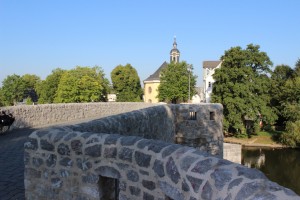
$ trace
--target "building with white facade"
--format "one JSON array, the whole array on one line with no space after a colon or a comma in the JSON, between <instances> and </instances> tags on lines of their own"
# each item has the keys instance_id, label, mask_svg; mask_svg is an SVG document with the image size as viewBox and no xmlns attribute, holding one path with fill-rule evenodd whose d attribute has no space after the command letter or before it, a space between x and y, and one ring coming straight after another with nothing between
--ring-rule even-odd
<instances>
[{"instance_id":1,"label":"building with white facade","mask_svg":"<svg viewBox=\"0 0 300 200\"><path fill-rule=\"evenodd\" d=\"M203 61L203 73L204 89L204 93L205 101L206 103L210 103L211 95L213 87L213 85L215 81L213 78L213 75L216 69L221 67L221 61Z\"/></svg>"},{"instance_id":2,"label":"building with white facade","mask_svg":"<svg viewBox=\"0 0 300 200\"><path fill-rule=\"evenodd\" d=\"M195 104L200 103L201 103L205 102L204 93L204 88L202 87L195 87L196 93L193 97L192 95L191 103Z\"/></svg>"}]
</instances>

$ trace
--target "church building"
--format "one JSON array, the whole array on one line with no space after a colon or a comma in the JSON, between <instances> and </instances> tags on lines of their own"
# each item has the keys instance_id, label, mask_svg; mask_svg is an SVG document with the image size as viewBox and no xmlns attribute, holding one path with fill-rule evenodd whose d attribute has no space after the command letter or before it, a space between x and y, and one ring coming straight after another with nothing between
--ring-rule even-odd
<instances>
[{"instance_id":1,"label":"church building","mask_svg":"<svg viewBox=\"0 0 300 200\"><path fill-rule=\"evenodd\" d=\"M162 70L168 66L168 64L166 61L162 63L162 64L156 71L145 80L144 81L144 102L151 103L158 103L159 101L158 97L157 99L158 93L158 87L160 84L160 74ZM170 52L170 62L175 62L175 63L179 62L180 56L180 52L177 48L177 45L176 38L174 38L173 47Z\"/></svg>"}]
</instances>

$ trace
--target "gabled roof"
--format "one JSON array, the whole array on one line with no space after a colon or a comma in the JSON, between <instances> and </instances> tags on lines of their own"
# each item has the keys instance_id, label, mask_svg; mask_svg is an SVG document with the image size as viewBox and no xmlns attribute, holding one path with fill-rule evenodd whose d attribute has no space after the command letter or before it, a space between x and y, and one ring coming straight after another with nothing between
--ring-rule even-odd
<instances>
[{"instance_id":1,"label":"gabled roof","mask_svg":"<svg viewBox=\"0 0 300 200\"><path fill-rule=\"evenodd\" d=\"M212 68L210 69L215 68L222 62L222 61L203 61L203 68Z\"/></svg>"},{"instance_id":2,"label":"gabled roof","mask_svg":"<svg viewBox=\"0 0 300 200\"><path fill-rule=\"evenodd\" d=\"M156 71L145 80L143 81L153 81L158 80L159 82L160 78L160 74L162 70L163 69L167 67L168 65L169 64L165 61Z\"/></svg>"}]
</instances>

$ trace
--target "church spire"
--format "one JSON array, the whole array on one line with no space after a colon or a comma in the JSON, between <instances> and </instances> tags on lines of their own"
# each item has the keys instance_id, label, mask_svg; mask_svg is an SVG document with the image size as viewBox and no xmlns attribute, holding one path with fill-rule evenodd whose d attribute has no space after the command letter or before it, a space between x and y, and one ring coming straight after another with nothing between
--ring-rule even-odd
<instances>
[{"instance_id":1,"label":"church spire","mask_svg":"<svg viewBox=\"0 0 300 200\"><path fill-rule=\"evenodd\" d=\"M174 36L173 49L177 49L177 47L176 36Z\"/></svg>"},{"instance_id":2,"label":"church spire","mask_svg":"<svg viewBox=\"0 0 300 200\"><path fill-rule=\"evenodd\" d=\"M174 37L173 48L170 52L170 62L175 62L175 63L179 62L180 53L178 49L177 48L176 36Z\"/></svg>"}]
</instances>

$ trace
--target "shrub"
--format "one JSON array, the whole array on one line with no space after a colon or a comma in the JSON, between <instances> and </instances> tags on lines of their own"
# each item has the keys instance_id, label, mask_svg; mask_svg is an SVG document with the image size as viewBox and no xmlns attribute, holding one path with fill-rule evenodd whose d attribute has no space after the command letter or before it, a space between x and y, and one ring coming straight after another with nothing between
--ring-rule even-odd
<instances>
[{"instance_id":1,"label":"shrub","mask_svg":"<svg viewBox=\"0 0 300 200\"><path fill-rule=\"evenodd\" d=\"M282 143L289 146L294 147L299 146L300 142L300 120L299 120L295 122L288 122L286 126L286 132L281 135L280 139L281 143Z\"/></svg>"}]
</instances>

